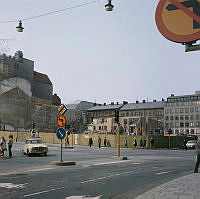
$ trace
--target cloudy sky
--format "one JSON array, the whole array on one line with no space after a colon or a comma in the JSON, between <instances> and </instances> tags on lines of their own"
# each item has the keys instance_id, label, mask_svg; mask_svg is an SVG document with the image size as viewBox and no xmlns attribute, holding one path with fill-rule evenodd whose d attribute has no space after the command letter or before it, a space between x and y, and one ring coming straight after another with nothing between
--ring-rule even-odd
<instances>
[{"instance_id":1,"label":"cloudy sky","mask_svg":"<svg viewBox=\"0 0 200 199\"><path fill-rule=\"evenodd\" d=\"M8 42L8 47L11 49L6 53L13 56L15 51L22 50L25 58L35 61L35 70L42 73L48 74L54 86L54 93L57 93L62 99L62 103L68 103L75 100L84 100L101 103L118 102L125 100L129 102L146 99L150 101L154 99L159 100L162 98L166 98L172 93L176 95L191 94L200 89L200 82L199 51L195 52L185 53L183 45L171 42L164 38L157 29L155 22L155 11L159 0L113 0L114 9L113 12L107 12L103 9L108 0L100 0L95 2L91 0L0 0L0 21L17 21L10 23L0 23L0 39L14 39ZM23 33L16 32L15 28L18 24L18 20L27 18L53 11L76 6L89 2L93 3L84 6L45 16L23 21L24 31Z\"/></svg>"}]
</instances>

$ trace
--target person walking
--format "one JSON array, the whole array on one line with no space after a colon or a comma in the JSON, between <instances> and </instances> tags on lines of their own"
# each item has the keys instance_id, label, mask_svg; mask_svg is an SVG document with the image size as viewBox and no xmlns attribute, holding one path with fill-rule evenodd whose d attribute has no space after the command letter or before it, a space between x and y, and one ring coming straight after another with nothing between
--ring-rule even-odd
<instances>
[{"instance_id":1,"label":"person walking","mask_svg":"<svg viewBox=\"0 0 200 199\"><path fill-rule=\"evenodd\" d=\"M200 162L200 137L198 137L198 140L196 144L196 159L194 173L198 173L198 169Z\"/></svg>"},{"instance_id":2,"label":"person walking","mask_svg":"<svg viewBox=\"0 0 200 199\"><path fill-rule=\"evenodd\" d=\"M108 146L107 145L107 140L105 136L104 141L104 147Z\"/></svg>"},{"instance_id":3,"label":"person walking","mask_svg":"<svg viewBox=\"0 0 200 199\"><path fill-rule=\"evenodd\" d=\"M125 147L128 148L127 136L126 138L125 136Z\"/></svg>"},{"instance_id":4,"label":"person walking","mask_svg":"<svg viewBox=\"0 0 200 199\"><path fill-rule=\"evenodd\" d=\"M13 157L12 156L12 151L11 148L12 150L13 140L13 135L9 135L8 146L9 158Z\"/></svg>"},{"instance_id":5,"label":"person walking","mask_svg":"<svg viewBox=\"0 0 200 199\"><path fill-rule=\"evenodd\" d=\"M185 138L183 142L184 142L184 148L187 152L187 146L186 145L187 143L187 139Z\"/></svg>"},{"instance_id":6,"label":"person walking","mask_svg":"<svg viewBox=\"0 0 200 199\"><path fill-rule=\"evenodd\" d=\"M100 149L101 147L101 139L99 135L98 137L98 145Z\"/></svg>"},{"instance_id":7,"label":"person walking","mask_svg":"<svg viewBox=\"0 0 200 199\"><path fill-rule=\"evenodd\" d=\"M145 149L146 145L146 138L144 138L143 146Z\"/></svg>"},{"instance_id":8,"label":"person walking","mask_svg":"<svg viewBox=\"0 0 200 199\"><path fill-rule=\"evenodd\" d=\"M133 140L133 145L136 149L137 145L137 141L135 137Z\"/></svg>"},{"instance_id":9,"label":"person walking","mask_svg":"<svg viewBox=\"0 0 200 199\"><path fill-rule=\"evenodd\" d=\"M143 141L141 137L140 142L140 147L143 147Z\"/></svg>"},{"instance_id":10,"label":"person walking","mask_svg":"<svg viewBox=\"0 0 200 199\"><path fill-rule=\"evenodd\" d=\"M1 157L4 157L4 153L6 149L6 141L4 137L2 137L0 141L1 155Z\"/></svg>"},{"instance_id":11,"label":"person walking","mask_svg":"<svg viewBox=\"0 0 200 199\"><path fill-rule=\"evenodd\" d=\"M91 147L93 145L93 141L92 138L89 138L89 146Z\"/></svg>"}]
</instances>

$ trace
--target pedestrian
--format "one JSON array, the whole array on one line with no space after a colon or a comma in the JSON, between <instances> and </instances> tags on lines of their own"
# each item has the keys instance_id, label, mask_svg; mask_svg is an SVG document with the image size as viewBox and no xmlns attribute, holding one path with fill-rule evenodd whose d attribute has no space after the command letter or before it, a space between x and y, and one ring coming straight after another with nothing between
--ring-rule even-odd
<instances>
[{"instance_id":1,"label":"pedestrian","mask_svg":"<svg viewBox=\"0 0 200 199\"><path fill-rule=\"evenodd\" d=\"M152 136L150 139L150 148L151 150L154 145L154 140Z\"/></svg>"},{"instance_id":2,"label":"pedestrian","mask_svg":"<svg viewBox=\"0 0 200 199\"><path fill-rule=\"evenodd\" d=\"M186 145L187 143L187 139L185 138L183 142L184 142L184 148L187 152L187 146Z\"/></svg>"},{"instance_id":3,"label":"pedestrian","mask_svg":"<svg viewBox=\"0 0 200 199\"><path fill-rule=\"evenodd\" d=\"M140 147L143 147L143 141L141 137L140 142Z\"/></svg>"},{"instance_id":4,"label":"pedestrian","mask_svg":"<svg viewBox=\"0 0 200 199\"><path fill-rule=\"evenodd\" d=\"M127 136L126 138L125 136L125 147L128 148Z\"/></svg>"},{"instance_id":5,"label":"pedestrian","mask_svg":"<svg viewBox=\"0 0 200 199\"><path fill-rule=\"evenodd\" d=\"M137 145L137 141L135 137L133 140L133 145L136 149Z\"/></svg>"},{"instance_id":6,"label":"pedestrian","mask_svg":"<svg viewBox=\"0 0 200 199\"><path fill-rule=\"evenodd\" d=\"M195 166L194 173L198 173L198 169L200 162L200 137L199 137L197 142L196 145L196 161Z\"/></svg>"},{"instance_id":7,"label":"pedestrian","mask_svg":"<svg viewBox=\"0 0 200 199\"><path fill-rule=\"evenodd\" d=\"M12 151L11 148L12 150L13 140L13 135L9 135L8 146L9 158L13 157L12 156Z\"/></svg>"},{"instance_id":8,"label":"pedestrian","mask_svg":"<svg viewBox=\"0 0 200 199\"><path fill-rule=\"evenodd\" d=\"M98 145L100 149L101 147L101 139L99 135L98 137Z\"/></svg>"},{"instance_id":9,"label":"pedestrian","mask_svg":"<svg viewBox=\"0 0 200 199\"><path fill-rule=\"evenodd\" d=\"M143 147L146 147L146 138L144 138Z\"/></svg>"},{"instance_id":10,"label":"pedestrian","mask_svg":"<svg viewBox=\"0 0 200 199\"><path fill-rule=\"evenodd\" d=\"M93 145L93 141L92 138L89 138L89 146L91 147Z\"/></svg>"},{"instance_id":11,"label":"pedestrian","mask_svg":"<svg viewBox=\"0 0 200 199\"><path fill-rule=\"evenodd\" d=\"M6 148L6 141L4 137L2 137L0 141L1 155L0 153L1 157L4 157L4 153L7 149Z\"/></svg>"},{"instance_id":12,"label":"pedestrian","mask_svg":"<svg viewBox=\"0 0 200 199\"><path fill-rule=\"evenodd\" d=\"M107 145L107 140L105 136L104 141L104 147L108 146Z\"/></svg>"}]
</instances>

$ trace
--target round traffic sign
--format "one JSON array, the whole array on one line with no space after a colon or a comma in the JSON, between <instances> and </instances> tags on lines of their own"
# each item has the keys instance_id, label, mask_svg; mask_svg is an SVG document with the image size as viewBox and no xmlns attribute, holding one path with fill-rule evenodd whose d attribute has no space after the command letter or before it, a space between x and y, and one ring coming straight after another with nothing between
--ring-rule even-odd
<instances>
[{"instance_id":1,"label":"round traffic sign","mask_svg":"<svg viewBox=\"0 0 200 199\"><path fill-rule=\"evenodd\" d=\"M64 127L66 125L67 119L64 115L61 115L57 116L57 126L62 127Z\"/></svg>"},{"instance_id":2,"label":"round traffic sign","mask_svg":"<svg viewBox=\"0 0 200 199\"><path fill-rule=\"evenodd\" d=\"M200 0L160 0L157 7L155 16L156 24L161 34L168 39L175 42L182 43L187 43L195 41L200 39Z\"/></svg>"},{"instance_id":3,"label":"round traffic sign","mask_svg":"<svg viewBox=\"0 0 200 199\"><path fill-rule=\"evenodd\" d=\"M64 128L58 128L56 131L56 135L58 139L64 139L66 135L66 132Z\"/></svg>"}]
</instances>

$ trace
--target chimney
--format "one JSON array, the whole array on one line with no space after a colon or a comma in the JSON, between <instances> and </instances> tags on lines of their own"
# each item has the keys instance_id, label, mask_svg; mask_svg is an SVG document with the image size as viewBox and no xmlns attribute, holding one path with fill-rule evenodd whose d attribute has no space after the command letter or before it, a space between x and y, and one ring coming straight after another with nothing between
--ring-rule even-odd
<instances>
[{"instance_id":1,"label":"chimney","mask_svg":"<svg viewBox=\"0 0 200 199\"><path fill-rule=\"evenodd\" d=\"M136 101L136 104L140 102L138 101Z\"/></svg>"},{"instance_id":2,"label":"chimney","mask_svg":"<svg viewBox=\"0 0 200 199\"><path fill-rule=\"evenodd\" d=\"M162 101L165 101L164 97L163 99L162 97Z\"/></svg>"},{"instance_id":3,"label":"chimney","mask_svg":"<svg viewBox=\"0 0 200 199\"><path fill-rule=\"evenodd\" d=\"M120 103L116 102L117 105L120 105L118 104Z\"/></svg>"},{"instance_id":4,"label":"chimney","mask_svg":"<svg viewBox=\"0 0 200 199\"><path fill-rule=\"evenodd\" d=\"M125 105L129 103L127 101L123 101L123 105Z\"/></svg>"},{"instance_id":5,"label":"chimney","mask_svg":"<svg viewBox=\"0 0 200 199\"><path fill-rule=\"evenodd\" d=\"M111 102L111 105L114 105L114 102Z\"/></svg>"},{"instance_id":6,"label":"chimney","mask_svg":"<svg viewBox=\"0 0 200 199\"><path fill-rule=\"evenodd\" d=\"M143 100L143 103L145 103L145 100Z\"/></svg>"},{"instance_id":7,"label":"chimney","mask_svg":"<svg viewBox=\"0 0 200 199\"><path fill-rule=\"evenodd\" d=\"M174 97L174 94L171 94L171 97Z\"/></svg>"},{"instance_id":8,"label":"chimney","mask_svg":"<svg viewBox=\"0 0 200 199\"><path fill-rule=\"evenodd\" d=\"M106 103L104 103L104 106L106 106Z\"/></svg>"}]
</instances>

